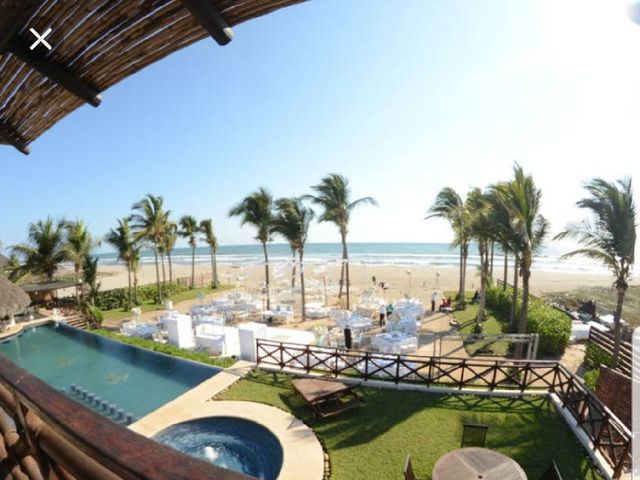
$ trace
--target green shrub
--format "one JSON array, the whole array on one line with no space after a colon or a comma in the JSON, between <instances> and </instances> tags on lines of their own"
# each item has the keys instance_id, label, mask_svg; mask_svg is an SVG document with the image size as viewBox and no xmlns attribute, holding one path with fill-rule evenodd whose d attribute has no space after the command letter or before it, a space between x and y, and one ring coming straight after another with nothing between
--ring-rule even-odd
<instances>
[{"instance_id":1,"label":"green shrub","mask_svg":"<svg viewBox=\"0 0 640 480\"><path fill-rule=\"evenodd\" d=\"M226 368L231 366L237 361L229 357L213 357L205 352L188 350L176 347L172 345L159 343L152 340L144 339L136 337L127 337L105 329L97 329L92 332L126 344L132 345L157 352L222 368Z\"/></svg>"},{"instance_id":2,"label":"green shrub","mask_svg":"<svg viewBox=\"0 0 640 480\"><path fill-rule=\"evenodd\" d=\"M95 303L101 310L126 309L129 305L129 292L128 288L118 288L99 292L95 300ZM137 289L137 305L148 303L155 303L157 295L157 286L154 284L139 286ZM167 296L171 296L189 290L189 286L177 284L166 284L166 292Z\"/></svg>"},{"instance_id":3,"label":"green shrub","mask_svg":"<svg viewBox=\"0 0 640 480\"><path fill-rule=\"evenodd\" d=\"M565 314L530 295L529 302L527 332L539 334L539 341L538 354L545 356L559 356L563 354L565 349L568 344L571 332L571 319ZM487 305L507 317L511 313L513 291L510 287L504 290L500 287L494 287L487 290ZM519 310L515 313L519 315ZM521 302L520 291L519 296Z\"/></svg>"},{"instance_id":4,"label":"green shrub","mask_svg":"<svg viewBox=\"0 0 640 480\"><path fill-rule=\"evenodd\" d=\"M92 315L94 321L98 328L101 326L104 319L104 315L103 311L99 308L95 306L91 306L89 310L91 315Z\"/></svg>"},{"instance_id":5,"label":"green shrub","mask_svg":"<svg viewBox=\"0 0 640 480\"><path fill-rule=\"evenodd\" d=\"M598 379L599 377L600 371L599 367L595 369L589 370L584 374L584 381L587 388L593 392L595 392Z\"/></svg>"},{"instance_id":6,"label":"green shrub","mask_svg":"<svg viewBox=\"0 0 640 480\"><path fill-rule=\"evenodd\" d=\"M610 353L607 352L592 342L588 342L586 348L584 362L587 367L591 369L598 369L601 364L607 365L607 366L611 364L612 357Z\"/></svg>"}]
</instances>

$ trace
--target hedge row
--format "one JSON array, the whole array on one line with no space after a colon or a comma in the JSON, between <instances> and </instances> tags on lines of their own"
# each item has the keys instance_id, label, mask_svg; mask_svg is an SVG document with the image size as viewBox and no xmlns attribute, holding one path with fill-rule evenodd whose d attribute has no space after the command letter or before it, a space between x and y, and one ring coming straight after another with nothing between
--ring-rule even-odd
<instances>
[{"instance_id":1,"label":"hedge row","mask_svg":"<svg viewBox=\"0 0 640 480\"><path fill-rule=\"evenodd\" d=\"M530 296L529 302L527 332L539 334L539 342L538 353L543 356L561 356L568 344L571 333L571 320L567 315L548 305L541 300ZM511 311L513 290L509 288L504 290L500 287L493 287L488 289L486 299L487 305L500 313L504 318L508 318ZM521 305L520 291L518 305ZM520 313L518 308L517 316Z\"/></svg>"},{"instance_id":2,"label":"hedge row","mask_svg":"<svg viewBox=\"0 0 640 480\"><path fill-rule=\"evenodd\" d=\"M98 292L97 298L95 300L95 305L102 310L124 309L129 307L129 288L117 288L110 290L102 291ZM137 305L148 303L155 303L157 295L157 286L154 284L139 286L137 289ZM166 284L166 296L171 296L175 294L183 292L189 289L187 285L171 284Z\"/></svg>"},{"instance_id":3,"label":"hedge row","mask_svg":"<svg viewBox=\"0 0 640 480\"><path fill-rule=\"evenodd\" d=\"M151 340L135 337L124 336L105 329L94 329L92 332L112 339L123 343L181 358L206 364L221 368L226 368L231 366L237 361L230 357L213 357L205 352L188 350L176 347L172 345L159 343Z\"/></svg>"}]
</instances>

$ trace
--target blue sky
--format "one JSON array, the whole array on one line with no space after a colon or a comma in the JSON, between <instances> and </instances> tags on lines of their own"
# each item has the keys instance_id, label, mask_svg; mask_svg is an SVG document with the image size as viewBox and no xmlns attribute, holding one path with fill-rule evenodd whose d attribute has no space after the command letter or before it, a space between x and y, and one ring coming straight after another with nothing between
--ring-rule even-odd
<instances>
[{"instance_id":1,"label":"blue sky","mask_svg":"<svg viewBox=\"0 0 640 480\"><path fill-rule=\"evenodd\" d=\"M379 208L365 207L352 218L351 241L448 241L451 235L444 223L421 220L440 187L451 186L462 191L508 178L514 159L535 175L544 193L543 213L551 220L554 233L581 215L573 206L581 194L580 183L593 175L612 179L631 174L640 182L638 155L640 27L627 20L622 0L482 0L314 0L235 27L236 38L224 48L207 39L170 56L103 93L103 104L97 109L85 106L65 118L32 144L32 155L25 157L7 146L0 149L2 176L12 180L0 186L0 239L5 247L25 239L28 223L48 216L86 219L95 235L102 235L146 192L161 194L176 217L189 212L199 218L213 217L221 244L251 243L254 232L226 216L230 207L258 186L265 185L277 196L300 195L330 171L349 176L355 196L372 195L381 203ZM330 225L314 225L310 241L337 241L336 233Z\"/></svg>"}]
</instances>

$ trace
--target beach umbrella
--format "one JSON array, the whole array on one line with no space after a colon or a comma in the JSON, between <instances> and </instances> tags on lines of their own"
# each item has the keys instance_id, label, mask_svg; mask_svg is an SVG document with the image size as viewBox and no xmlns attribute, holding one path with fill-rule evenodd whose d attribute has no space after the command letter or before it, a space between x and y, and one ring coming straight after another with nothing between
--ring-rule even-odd
<instances>
[{"instance_id":1,"label":"beach umbrella","mask_svg":"<svg viewBox=\"0 0 640 480\"><path fill-rule=\"evenodd\" d=\"M31 302L30 298L24 290L14 284L1 274L0 277L0 319L9 316L13 322L13 315L25 309Z\"/></svg>"}]
</instances>

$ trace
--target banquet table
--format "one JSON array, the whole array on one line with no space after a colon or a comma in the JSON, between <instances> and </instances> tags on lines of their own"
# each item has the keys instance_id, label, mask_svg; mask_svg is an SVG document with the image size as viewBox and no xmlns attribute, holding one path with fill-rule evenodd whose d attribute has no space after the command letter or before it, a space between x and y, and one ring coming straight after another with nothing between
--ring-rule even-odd
<instances>
[{"instance_id":1,"label":"banquet table","mask_svg":"<svg viewBox=\"0 0 640 480\"><path fill-rule=\"evenodd\" d=\"M371 318L364 317L353 315L348 318L341 318L336 321L336 326L343 330L348 326L352 331L359 330L367 330L372 328L373 324Z\"/></svg>"},{"instance_id":2,"label":"banquet table","mask_svg":"<svg viewBox=\"0 0 640 480\"><path fill-rule=\"evenodd\" d=\"M414 352L417 348L417 337L405 334L401 332L389 332L375 335L372 339L372 346L383 353L403 353L402 349Z\"/></svg>"},{"instance_id":3,"label":"banquet table","mask_svg":"<svg viewBox=\"0 0 640 480\"><path fill-rule=\"evenodd\" d=\"M432 480L527 480L527 476L521 467L512 459L500 453L488 449L475 447L455 450L446 454L439 459L433 469Z\"/></svg>"}]
</instances>

